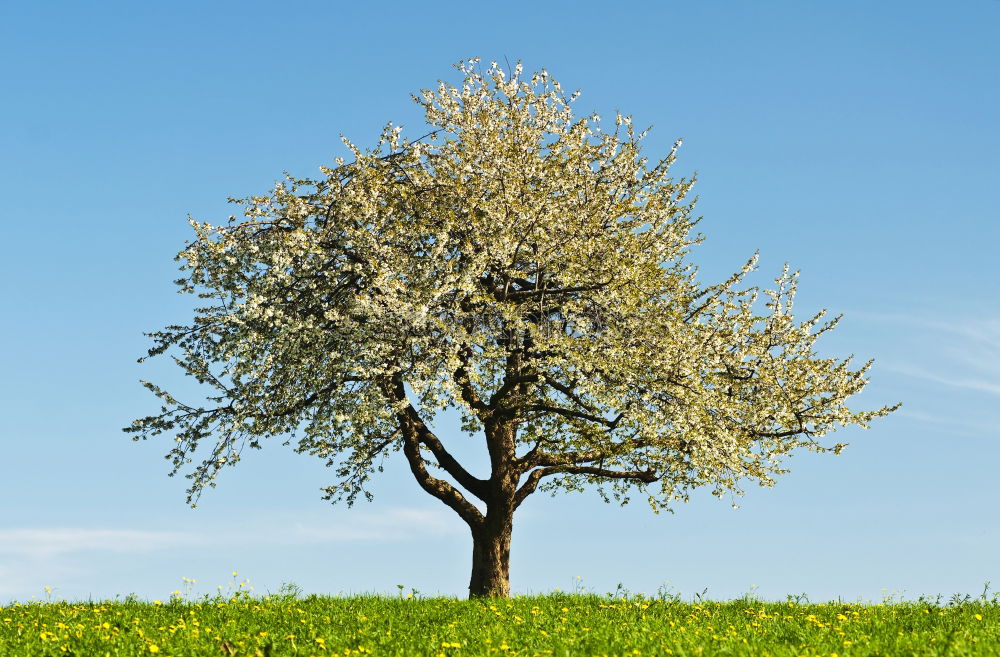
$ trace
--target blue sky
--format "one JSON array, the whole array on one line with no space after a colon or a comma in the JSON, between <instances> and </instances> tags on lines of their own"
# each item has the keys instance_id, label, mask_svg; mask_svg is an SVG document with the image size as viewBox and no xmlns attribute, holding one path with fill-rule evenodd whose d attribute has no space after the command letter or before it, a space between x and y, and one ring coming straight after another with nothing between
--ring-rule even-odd
<instances>
[{"instance_id":1,"label":"blue sky","mask_svg":"<svg viewBox=\"0 0 1000 657\"><path fill-rule=\"evenodd\" d=\"M903 401L904 408L870 428L834 434L851 446L839 457L799 453L774 489L750 489L737 510L705 493L670 514L653 515L644 505L607 506L596 495L529 498L515 519L511 584L515 593L573 589L702 592L720 600L750 592L773 599L804 592L812 599L880 600L884 594L977 593L988 579L1000 583L1000 516L995 478L1000 455L1000 308L996 187L1000 172L998 1L673 2L626 3L336 3L182 2L4 3L0 9L0 183L5 254L0 263L0 438L5 454L0 464L0 602L42 596L47 585L61 598L166 597L188 576L199 594L244 577L261 594L290 580L315 593L396 592L397 583L430 594L465 595L472 546L462 521L419 489L401 461L392 462L373 488L377 500L350 508L328 506L318 489L331 481L321 461L293 454L276 440L225 474L194 511L184 504L185 479L168 478L167 440L135 444L119 429L158 406L137 381L146 377L173 391L192 388L170 361L135 363L150 345L141 333L189 319L192 300L176 294L174 255L191 235L185 217L219 223L234 210L224 199L263 192L286 171L305 177L344 152L338 133L369 146L390 119L417 135L422 119L408 94L459 75L451 65L463 58L522 60L528 72L546 67L567 89L582 89L577 112L631 113L639 126L654 125L645 153L657 158L682 136L677 173L698 172L700 229L709 239L692 254L706 282L724 277L760 249L759 282L766 285L786 261L802 271L797 309L804 316L823 306L846 317L819 345L824 354L877 358L871 382L856 407ZM473 452L470 440L451 434L461 453Z\"/></svg>"}]
</instances>

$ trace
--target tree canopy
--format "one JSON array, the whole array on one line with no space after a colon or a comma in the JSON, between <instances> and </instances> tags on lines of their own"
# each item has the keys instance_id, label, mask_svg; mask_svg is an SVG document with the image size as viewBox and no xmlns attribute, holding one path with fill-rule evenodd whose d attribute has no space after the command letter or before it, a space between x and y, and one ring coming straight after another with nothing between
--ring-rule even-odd
<instances>
[{"instance_id":1,"label":"tree canopy","mask_svg":"<svg viewBox=\"0 0 1000 657\"><path fill-rule=\"evenodd\" d=\"M799 322L792 315L797 273L785 267L768 291L744 282L758 261L755 255L724 282L703 286L687 256L699 241L690 193L695 180L670 176L679 141L666 157L651 164L641 153L641 139L628 116L616 114L613 130L602 130L599 115L575 117L570 96L544 71L525 77L519 64L510 74L494 63L485 72L474 59L458 66L465 78L458 88L443 82L414 96L432 130L412 142L390 123L374 147L365 151L344 139L354 158L321 168L322 177L288 178L265 195L239 199L244 215L220 226L191 220L196 236L181 253L180 289L208 300L189 323L154 332L149 357L171 350L182 370L213 390L204 404L185 404L157 385L143 383L162 400L161 412L125 428L137 438L169 433L174 474L192 464L188 502L265 438L280 437L331 465L336 478L326 490L327 498L354 503L387 453L402 451L418 483L468 522L474 538L472 595L507 595L511 516L534 490L580 490L593 483L604 498L625 501L637 491L658 511L704 485L720 496L748 481L770 486L786 455L796 448L839 453L844 444L820 441L837 426L866 424L896 407L854 412L845 402L865 387L870 364L817 356L813 344L840 319L825 321L823 312ZM449 407L461 414L463 431L483 445L492 465L488 478L477 478L453 457L445 443L462 437L435 435L429 421Z\"/></svg>"}]
</instances>

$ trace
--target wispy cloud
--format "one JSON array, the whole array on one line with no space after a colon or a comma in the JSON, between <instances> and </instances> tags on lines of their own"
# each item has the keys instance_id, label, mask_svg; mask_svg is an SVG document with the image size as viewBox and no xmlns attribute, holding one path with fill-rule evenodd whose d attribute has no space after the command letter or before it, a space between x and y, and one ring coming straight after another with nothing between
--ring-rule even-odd
<instances>
[{"instance_id":1,"label":"wispy cloud","mask_svg":"<svg viewBox=\"0 0 1000 657\"><path fill-rule=\"evenodd\" d=\"M992 381L971 377L941 375L918 368L894 365L889 365L887 369L909 376L920 378L947 386L979 391L1000 396L1000 377Z\"/></svg>"},{"instance_id":2,"label":"wispy cloud","mask_svg":"<svg viewBox=\"0 0 1000 657\"><path fill-rule=\"evenodd\" d=\"M394 508L375 512L363 513L350 512L338 514L333 518L326 516L300 518L282 523L267 522L268 531L231 530L224 527L210 531L163 531L138 529L69 527L0 529L0 558L15 556L48 559L81 552L142 553L186 547L241 545L249 541L282 545L320 543L401 540L420 536L450 534L461 531L461 525L446 512L421 509Z\"/></svg>"},{"instance_id":3,"label":"wispy cloud","mask_svg":"<svg viewBox=\"0 0 1000 657\"><path fill-rule=\"evenodd\" d=\"M851 315L864 321L891 323L897 326L901 344L906 344L908 354L905 360L898 358L885 364L886 369L949 387L972 390L1000 396L1000 317L959 317L944 319L913 314L857 312Z\"/></svg>"},{"instance_id":4,"label":"wispy cloud","mask_svg":"<svg viewBox=\"0 0 1000 657\"><path fill-rule=\"evenodd\" d=\"M331 526L329 522L318 524L297 522L282 540L297 543L317 543L359 541L377 541L400 540L429 535L453 534L462 530L461 524L451 512L398 508L389 510L376 514L366 514L352 520L346 515L342 517L348 521Z\"/></svg>"},{"instance_id":5,"label":"wispy cloud","mask_svg":"<svg viewBox=\"0 0 1000 657\"><path fill-rule=\"evenodd\" d=\"M947 428L949 434L959 434L971 437L979 437L997 434L1000 430L1000 426L994 423L969 421L963 418L962 419L942 416L924 412L911 410L905 406L896 413L901 417L906 418L920 424L932 424Z\"/></svg>"},{"instance_id":6,"label":"wispy cloud","mask_svg":"<svg viewBox=\"0 0 1000 657\"><path fill-rule=\"evenodd\" d=\"M157 552L195 546L203 541L198 535L181 532L75 527L54 527L50 528L28 528L0 529L0 596L12 598L40 594L42 585L77 580L92 574L103 564L103 568L110 568L124 557L132 555L146 555L139 558L154 558Z\"/></svg>"},{"instance_id":7,"label":"wispy cloud","mask_svg":"<svg viewBox=\"0 0 1000 657\"><path fill-rule=\"evenodd\" d=\"M62 528L44 528L40 529L0 529L0 555L18 555L39 558L50 558L70 553L96 551L118 553L132 553L174 548L183 545L193 545L204 541L198 536L184 532L152 531L128 529Z\"/></svg>"},{"instance_id":8,"label":"wispy cloud","mask_svg":"<svg viewBox=\"0 0 1000 657\"><path fill-rule=\"evenodd\" d=\"M266 552L301 546L308 548L334 544L398 542L454 535L464 531L464 525L447 510L398 507L378 510L359 509L322 513L307 512L261 513L228 526L206 521L206 526L183 525L185 530L89 527L0 528L0 597L15 599L40 594L44 583L85 590L101 590L100 579L123 563L147 565L150 570L158 570L165 563L173 564L202 558L202 553L227 554L245 553L248 545Z\"/></svg>"},{"instance_id":9,"label":"wispy cloud","mask_svg":"<svg viewBox=\"0 0 1000 657\"><path fill-rule=\"evenodd\" d=\"M975 318L969 317L958 317L943 319L916 314L900 313L884 313L865 311L851 311L846 314L852 319L878 321L897 324L903 327L908 327L963 336L979 342L991 343L995 346L1000 345L1000 317Z\"/></svg>"}]
</instances>

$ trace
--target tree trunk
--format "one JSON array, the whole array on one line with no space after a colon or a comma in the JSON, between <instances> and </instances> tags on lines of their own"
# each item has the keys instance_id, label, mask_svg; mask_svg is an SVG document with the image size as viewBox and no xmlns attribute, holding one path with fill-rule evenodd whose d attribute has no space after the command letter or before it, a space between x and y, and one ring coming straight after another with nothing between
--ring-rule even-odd
<instances>
[{"instance_id":1,"label":"tree trunk","mask_svg":"<svg viewBox=\"0 0 1000 657\"><path fill-rule=\"evenodd\" d=\"M510 596L509 567L510 545L512 529L512 512L500 518L487 516L486 521L480 529L472 531L473 541L472 570L469 587L469 598L486 597L508 598Z\"/></svg>"}]
</instances>

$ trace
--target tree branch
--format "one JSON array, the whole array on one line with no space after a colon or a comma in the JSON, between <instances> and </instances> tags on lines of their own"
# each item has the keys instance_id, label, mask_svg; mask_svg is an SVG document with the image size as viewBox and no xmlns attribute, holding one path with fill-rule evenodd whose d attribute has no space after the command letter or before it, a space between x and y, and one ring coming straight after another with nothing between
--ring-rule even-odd
<instances>
[{"instance_id":1,"label":"tree branch","mask_svg":"<svg viewBox=\"0 0 1000 657\"><path fill-rule=\"evenodd\" d=\"M310 406L318 400L322 396L331 393L339 384L366 381L358 377L348 376L335 379L321 389L313 392L300 401L287 407L284 409L273 414L274 417L285 417L299 412Z\"/></svg>"},{"instance_id":2,"label":"tree branch","mask_svg":"<svg viewBox=\"0 0 1000 657\"><path fill-rule=\"evenodd\" d=\"M582 408L586 409L587 411L594 412L594 408L584 400L574 391L575 381L567 385L561 383L546 372L542 375L551 387L560 392Z\"/></svg>"},{"instance_id":3,"label":"tree branch","mask_svg":"<svg viewBox=\"0 0 1000 657\"><path fill-rule=\"evenodd\" d=\"M533 404L521 407L525 411L535 411L545 413L551 413L568 417L597 423L612 429L616 428L624 414L620 414L613 420L609 420L601 416L544 404Z\"/></svg>"},{"instance_id":4,"label":"tree branch","mask_svg":"<svg viewBox=\"0 0 1000 657\"><path fill-rule=\"evenodd\" d=\"M526 481L517 491L514 498L514 508L518 507L526 497L535 491L540 480L544 477L556 474L580 474L612 479L631 479L648 483L656 482L660 478L653 470L617 471L593 466L571 465L562 465L533 470Z\"/></svg>"},{"instance_id":5,"label":"tree branch","mask_svg":"<svg viewBox=\"0 0 1000 657\"><path fill-rule=\"evenodd\" d=\"M607 452L602 450L594 450L570 452L556 454L540 451L538 444L516 462L523 473L534 467L543 466L571 465L600 460L609 456Z\"/></svg>"},{"instance_id":6,"label":"tree branch","mask_svg":"<svg viewBox=\"0 0 1000 657\"><path fill-rule=\"evenodd\" d=\"M462 486L471 493L484 501L488 495L487 482L471 475L447 450L434 433L430 431L415 409L407 402L405 409L397 414L404 437L404 451L409 461L415 477L422 486L450 506L450 502L442 496L455 497L477 514L480 513L461 494L445 481L434 478L427 472L425 463L419 453L420 444L427 446L433 454L438 464ZM389 399L395 402L406 401L404 384L400 376L396 375L389 384L382 386ZM425 485L425 479L440 492L434 492ZM407 450L407 445L412 442L412 456ZM452 507L461 515L457 508Z\"/></svg>"},{"instance_id":7,"label":"tree branch","mask_svg":"<svg viewBox=\"0 0 1000 657\"><path fill-rule=\"evenodd\" d=\"M488 407L495 408L498 402L502 401L505 397L519 385L526 383L536 383L539 379L539 374L529 374L525 375L510 377L505 377L504 383L496 391L490 398Z\"/></svg>"},{"instance_id":8,"label":"tree branch","mask_svg":"<svg viewBox=\"0 0 1000 657\"><path fill-rule=\"evenodd\" d=\"M471 347L465 344L459 353L461 364L455 371L453 375L455 381L459 386L462 398L470 407L477 411L482 412L489 410L488 406L479 397L472 385L469 373L469 364Z\"/></svg>"},{"instance_id":9,"label":"tree branch","mask_svg":"<svg viewBox=\"0 0 1000 657\"><path fill-rule=\"evenodd\" d=\"M511 300L516 300L541 296L550 297L567 294L595 291L602 289L608 285L611 281L587 286L577 286L557 288L522 289L506 292L505 298Z\"/></svg>"},{"instance_id":10,"label":"tree branch","mask_svg":"<svg viewBox=\"0 0 1000 657\"><path fill-rule=\"evenodd\" d=\"M425 425L421 419L417 418L418 441L429 448L438 464L447 472L454 477L457 482L467 490L481 500L485 501L488 496L487 481L476 478L470 473L451 455L440 441ZM410 407L406 410L408 414L416 414L415 410Z\"/></svg>"},{"instance_id":11,"label":"tree branch","mask_svg":"<svg viewBox=\"0 0 1000 657\"><path fill-rule=\"evenodd\" d=\"M412 428L407 426L409 422L401 421L404 437L403 451L410 465L411 470L419 485L427 492L440 500L456 512L470 527L477 528L484 522L484 518L480 511L465 499L458 490L445 481L435 478L428 473L424 462L419 453L419 442Z\"/></svg>"}]
</instances>

